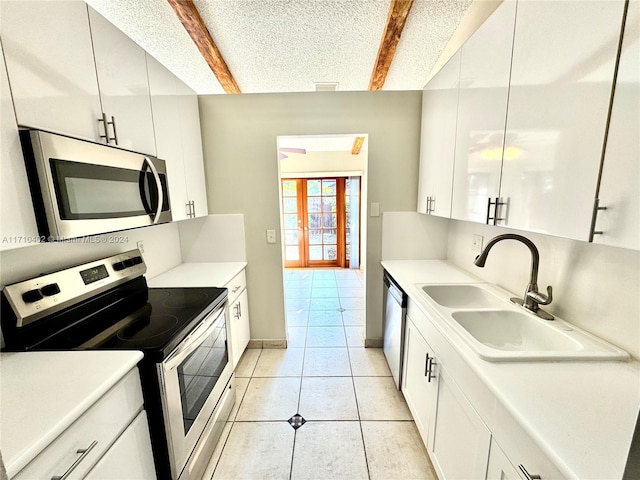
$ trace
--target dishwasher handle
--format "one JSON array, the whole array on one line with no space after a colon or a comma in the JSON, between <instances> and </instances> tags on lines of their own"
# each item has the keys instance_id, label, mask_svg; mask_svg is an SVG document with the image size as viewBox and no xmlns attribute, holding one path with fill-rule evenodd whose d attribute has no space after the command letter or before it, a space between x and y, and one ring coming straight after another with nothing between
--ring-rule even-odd
<instances>
[{"instance_id":1,"label":"dishwasher handle","mask_svg":"<svg viewBox=\"0 0 640 480\"><path fill-rule=\"evenodd\" d=\"M390 295L400 304L402 308L406 308L407 304L407 296L405 293L390 275L385 271L383 279L385 287Z\"/></svg>"}]
</instances>

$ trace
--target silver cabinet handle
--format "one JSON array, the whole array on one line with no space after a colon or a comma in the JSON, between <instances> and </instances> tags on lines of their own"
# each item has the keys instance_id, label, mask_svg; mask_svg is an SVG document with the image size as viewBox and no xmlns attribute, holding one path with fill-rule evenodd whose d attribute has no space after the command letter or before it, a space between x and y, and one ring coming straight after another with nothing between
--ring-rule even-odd
<instances>
[{"instance_id":1,"label":"silver cabinet handle","mask_svg":"<svg viewBox=\"0 0 640 480\"><path fill-rule=\"evenodd\" d=\"M83 449L79 449L75 452L81 454L67 470L60 476L55 476L51 477L51 480L66 480L76 467L83 461L93 448L97 445L98 441L93 441L87 448Z\"/></svg>"},{"instance_id":2,"label":"silver cabinet handle","mask_svg":"<svg viewBox=\"0 0 640 480\"><path fill-rule=\"evenodd\" d=\"M116 145L118 145L118 141L116 128L114 116L111 116L111 121L107 121L107 115L102 111L102 117L98 118L98 122L102 122L104 127L104 135L100 135L100 139L101 138L105 139L105 143L109 144L110 140L114 140ZM112 137L109 136L108 125L112 126L114 136Z\"/></svg>"},{"instance_id":3,"label":"silver cabinet handle","mask_svg":"<svg viewBox=\"0 0 640 480\"><path fill-rule=\"evenodd\" d=\"M240 289L242 287L239 285L235 287L232 291L232 293L234 293Z\"/></svg>"},{"instance_id":4,"label":"silver cabinet handle","mask_svg":"<svg viewBox=\"0 0 640 480\"><path fill-rule=\"evenodd\" d=\"M111 116L111 122L106 122L111 125L113 130L113 137L110 139L114 140L116 145L119 145L117 134L116 125L114 116Z\"/></svg>"},{"instance_id":5,"label":"silver cabinet handle","mask_svg":"<svg viewBox=\"0 0 640 480\"><path fill-rule=\"evenodd\" d=\"M152 161L148 157L144 157L143 167L146 171L146 167L144 165L148 166L152 173L153 174L158 192L158 204L153 220L153 224L157 224L160 218L163 206L163 195L164 195L161 182L160 177Z\"/></svg>"},{"instance_id":6,"label":"silver cabinet handle","mask_svg":"<svg viewBox=\"0 0 640 480\"><path fill-rule=\"evenodd\" d=\"M499 207L507 205L507 202L503 201L502 197L495 197L492 202L492 198L488 198L487 212L486 219L486 224L491 225L497 225L497 222L505 220L504 215L502 218L498 217L498 211ZM494 213L492 217L490 214L491 210L491 206L494 206Z\"/></svg>"},{"instance_id":7,"label":"silver cabinet handle","mask_svg":"<svg viewBox=\"0 0 640 480\"><path fill-rule=\"evenodd\" d=\"M542 480L542 476L535 474L530 474L522 464L520 464L519 467L520 470L524 475L527 480Z\"/></svg>"},{"instance_id":8,"label":"silver cabinet handle","mask_svg":"<svg viewBox=\"0 0 640 480\"><path fill-rule=\"evenodd\" d=\"M432 380L436 378L435 374L433 372L433 365L437 365L434 358L432 357L427 353L426 352L425 365L425 371L424 376L427 377L427 380L430 384L431 380Z\"/></svg>"},{"instance_id":9,"label":"silver cabinet handle","mask_svg":"<svg viewBox=\"0 0 640 480\"><path fill-rule=\"evenodd\" d=\"M607 206L599 206L600 199L596 197L594 203L591 226L589 240L589 242L594 242L594 235L601 235L605 233L600 230L596 230L596 223L598 212L607 210Z\"/></svg>"}]
</instances>

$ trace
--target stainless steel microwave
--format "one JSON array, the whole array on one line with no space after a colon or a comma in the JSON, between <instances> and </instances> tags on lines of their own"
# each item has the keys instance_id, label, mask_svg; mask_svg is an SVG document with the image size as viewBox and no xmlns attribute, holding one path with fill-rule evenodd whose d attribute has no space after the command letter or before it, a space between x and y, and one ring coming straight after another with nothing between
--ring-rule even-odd
<instances>
[{"instance_id":1,"label":"stainless steel microwave","mask_svg":"<svg viewBox=\"0 0 640 480\"><path fill-rule=\"evenodd\" d=\"M50 241L98 234L172 221L165 162L155 157L38 130L21 130L20 135L39 232L42 237Z\"/></svg>"}]
</instances>

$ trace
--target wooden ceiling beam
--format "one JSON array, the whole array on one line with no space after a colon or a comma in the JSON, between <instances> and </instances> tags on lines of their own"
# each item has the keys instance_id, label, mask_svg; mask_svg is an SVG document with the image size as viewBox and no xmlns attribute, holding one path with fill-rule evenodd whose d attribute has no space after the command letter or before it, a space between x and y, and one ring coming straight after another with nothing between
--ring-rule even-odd
<instances>
[{"instance_id":1,"label":"wooden ceiling beam","mask_svg":"<svg viewBox=\"0 0 640 480\"><path fill-rule=\"evenodd\" d=\"M237 94L241 92L222 55L218 49L198 11L192 0L167 0L194 42L226 93Z\"/></svg>"},{"instance_id":2,"label":"wooden ceiling beam","mask_svg":"<svg viewBox=\"0 0 640 480\"><path fill-rule=\"evenodd\" d=\"M381 90L383 86L394 56L399 41L414 0L392 0L390 6L386 24L379 48L375 65L370 79L369 90Z\"/></svg>"},{"instance_id":3,"label":"wooden ceiling beam","mask_svg":"<svg viewBox=\"0 0 640 480\"><path fill-rule=\"evenodd\" d=\"M364 143L365 137L360 136L356 137L355 137L351 153L353 154L351 155L357 155L359 154Z\"/></svg>"}]
</instances>

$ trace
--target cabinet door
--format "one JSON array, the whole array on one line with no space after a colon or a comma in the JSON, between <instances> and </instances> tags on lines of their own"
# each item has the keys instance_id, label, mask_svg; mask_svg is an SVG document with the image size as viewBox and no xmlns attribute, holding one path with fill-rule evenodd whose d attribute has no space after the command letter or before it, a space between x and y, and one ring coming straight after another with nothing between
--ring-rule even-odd
<instances>
[{"instance_id":1,"label":"cabinet door","mask_svg":"<svg viewBox=\"0 0 640 480\"><path fill-rule=\"evenodd\" d=\"M428 448L434 460L434 466L440 477L450 480L461 479L480 479L485 478L487 466L491 436L490 432L445 368L439 365L437 369L438 378L438 392L433 441Z\"/></svg>"},{"instance_id":2,"label":"cabinet door","mask_svg":"<svg viewBox=\"0 0 640 480\"><path fill-rule=\"evenodd\" d=\"M185 175L187 184L188 199L193 202L195 218L208 215L205 175L203 159L203 152L198 101L197 95L186 84L178 82L178 96L180 101L181 129Z\"/></svg>"},{"instance_id":3,"label":"cabinet door","mask_svg":"<svg viewBox=\"0 0 640 480\"><path fill-rule=\"evenodd\" d=\"M521 478L514 466L510 462L498 444L492 438L491 443L486 480L520 480Z\"/></svg>"},{"instance_id":4,"label":"cabinet door","mask_svg":"<svg viewBox=\"0 0 640 480\"><path fill-rule=\"evenodd\" d=\"M86 5L82 0L58 2L33 0L29 1L0 1L0 29L18 125L42 129L98 142L103 131L97 120L102 115Z\"/></svg>"},{"instance_id":5,"label":"cabinet door","mask_svg":"<svg viewBox=\"0 0 640 480\"><path fill-rule=\"evenodd\" d=\"M422 213L428 213L448 218L451 213L451 187L454 163L454 157L460 59L457 52L447 63L432 79L423 90L422 109L420 166L418 199L417 212Z\"/></svg>"},{"instance_id":6,"label":"cabinet door","mask_svg":"<svg viewBox=\"0 0 640 480\"><path fill-rule=\"evenodd\" d=\"M147 54L147 64L157 155L161 159L166 162L169 193L173 221L188 219L186 205L188 201L184 167L181 126L180 101L177 91L179 79L155 59Z\"/></svg>"},{"instance_id":7,"label":"cabinet door","mask_svg":"<svg viewBox=\"0 0 640 480\"><path fill-rule=\"evenodd\" d=\"M508 109L505 149L500 196L509 199L506 226L582 240L588 239L611 92L624 5L624 0L555 2L547 1L519 0L517 8Z\"/></svg>"},{"instance_id":8,"label":"cabinet door","mask_svg":"<svg viewBox=\"0 0 640 480\"><path fill-rule=\"evenodd\" d=\"M38 232L26 174L25 165L22 153L4 61L0 43L0 191L0 250L15 248L38 242Z\"/></svg>"},{"instance_id":9,"label":"cabinet door","mask_svg":"<svg viewBox=\"0 0 640 480\"><path fill-rule=\"evenodd\" d=\"M428 447L430 442L430 433L434 415L437 392L437 379L428 380L428 359L433 356L433 351L421 335L411 319L408 316L405 333L405 348L404 369L402 390L417 427L423 439L424 444Z\"/></svg>"},{"instance_id":10,"label":"cabinet door","mask_svg":"<svg viewBox=\"0 0 640 480\"><path fill-rule=\"evenodd\" d=\"M94 10L89 7L89 17L102 107L108 119L114 118L118 147L152 155L156 154L145 53L138 45ZM109 126L109 134L113 136L114 126Z\"/></svg>"},{"instance_id":11,"label":"cabinet door","mask_svg":"<svg viewBox=\"0 0 640 480\"><path fill-rule=\"evenodd\" d=\"M506 0L494 12L466 42L461 49L460 82L457 126L455 144L455 164L453 178L452 218L483 223L487 222L488 201L499 196L509 84L516 6L515 0ZM490 210L494 216L494 207Z\"/></svg>"},{"instance_id":12,"label":"cabinet door","mask_svg":"<svg viewBox=\"0 0 640 480\"><path fill-rule=\"evenodd\" d=\"M629 3L616 83L599 195L599 205L608 209L598 211L595 230L603 233L594 236L594 242L620 247L640 250L640 108L640 17L640 5L636 0Z\"/></svg>"},{"instance_id":13,"label":"cabinet door","mask_svg":"<svg viewBox=\"0 0 640 480\"><path fill-rule=\"evenodd\" d=\"M246 288L235 301L230 305L231 325L231 332L233 367L235 368L245 349L250 339L250 330L248 304L248 294Z\"/></svg>"},{"instance_id":14,"label":"cabinet door","mask_svg":"<svg viewBox=\"0 0 640 480\"><path fill-rule=\"evenodd\" d=\"M106 480L110 479L117 480L123 479L134 480L146 480L156 478L146 413L144 409L133 421L120 436L85 478L89 480Z\"/></svg>"}]
</instances>

